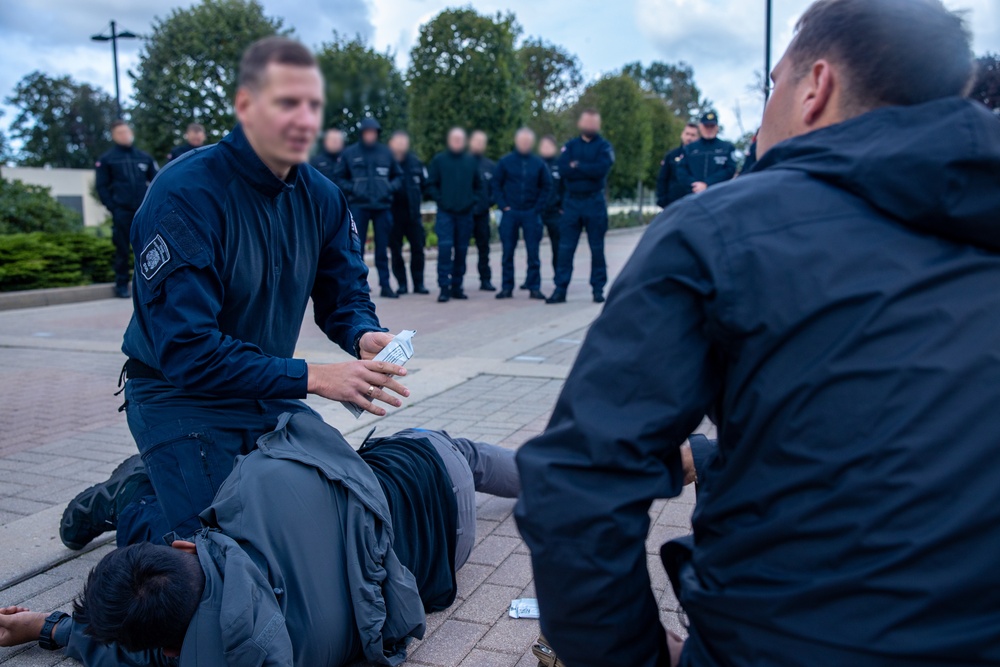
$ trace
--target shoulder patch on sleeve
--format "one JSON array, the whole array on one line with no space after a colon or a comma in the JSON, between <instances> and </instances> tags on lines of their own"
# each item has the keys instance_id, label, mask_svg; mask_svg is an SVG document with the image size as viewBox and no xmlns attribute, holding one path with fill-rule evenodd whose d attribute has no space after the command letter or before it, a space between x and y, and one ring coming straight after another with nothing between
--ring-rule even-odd
<instances>
[{"instance_id":1,"label":"shoulder patch on sleeve","mask_svg":"<svg viewBox=\"0 0 1000 667\"><path fill-rule=\"evenodd\" d=\"M172 258L169 248L160 234L157 234L141 252L138 263L143 277L148 281L152 279L163 267L170 262Z\"/></svg>"}]
</instances>

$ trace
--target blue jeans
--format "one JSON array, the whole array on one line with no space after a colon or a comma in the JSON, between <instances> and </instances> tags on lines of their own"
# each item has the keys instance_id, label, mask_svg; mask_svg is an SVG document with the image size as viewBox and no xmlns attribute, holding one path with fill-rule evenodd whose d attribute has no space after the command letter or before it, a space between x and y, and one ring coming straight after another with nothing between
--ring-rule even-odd
<instances>
[{"instance_id":1,"label":"blue jeans","mask_svg":"<svg viewBox=\"0 0 1000 667\"><path fill-rule=\"evenodd\" d=\"M389 242L393 226L393 218L390 210L378 210L356 207L352 207L352 214L363 240L366 236L369 222L373 224L375 248L374 257L381 287L390 287L390 275L388 254Z\"/></svg>"},{"instance_id":2,"label":"blue jeans","mask_svg":"<svg viewBox=\"0 0 1000 667\"><path fill-rule=\"evenodd\" d=\"M438 237L438 285L442 290L455 289L461 289L466 271L466 258L473 229L473 217L471 213L460 214L439 210L436 217L435 226L435 231Z\"/></svg>"},{"instance_id":3,"label":"blue jeans","mask_svg":"<svg viewBox=\"0 0 1000 667\"><path fill-rule=\"evenodd\" d=\"M127 422L143 460L155 494L139 498L122 511L118 523L117 541L119 546L145 541L159 542L166 535L173 532L182 537L190 536L201 527L199 516L212 502L217 491L233 469L236 457L250 452L260 436L275 429L280 413L311 411L302 401L287 399L257 400L190 396L162 381L147 379L129 379L125 388Z\"/></svg>"},{"instance_id":4,"label":"blue jeans","mask_svg":"<svg viewBox=\"0 0 1000 667\"><path fill-rule=\"evenodd\" d=\"M527 277L525 284L529 290L539 290L541 286L540 265L540 245L543 234L543 225L539 216L534 210L508 210L503 213L499 231L503 249L502 256L502 290L512 291L515 286L514 256L520 232L523 230L523 235L528 257Z\"/></svg>"},{"instance_id":5,"label":"blue jeans","mask_svg":"<svg viewBox=\"0 0 1000 667\"><path fill-rule=\"evenodd\" d=\"M607 270L604 252L604 238L608 228L607 206L602 193L591 197L574 199L568 196L564 199L563 206L564 213L560 221L560 241L555 282L557 289L566 291L572 278L574 257L582 230L586 230L592 257L590 283L594 293L603 292L607 282Z\"/></svg>"}]
</instances>

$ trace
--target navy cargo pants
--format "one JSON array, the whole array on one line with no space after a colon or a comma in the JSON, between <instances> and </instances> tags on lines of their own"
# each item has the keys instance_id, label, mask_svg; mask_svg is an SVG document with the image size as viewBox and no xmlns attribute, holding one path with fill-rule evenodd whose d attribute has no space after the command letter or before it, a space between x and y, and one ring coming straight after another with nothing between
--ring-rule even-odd
<instances>
[{"instance_id":1,"label":"navy cargo pants","mask_svg":"<svg viewBox=\"0 0 1000 667\"><path fill-rule=\"evenodd\" d=\"M119 546L148 541L161 544L164 536L174 532L180 538L188 537L201 527L199 514L211 504L218 489L233 469L236 457L250 452L260 436L274 430L281 413L311 411L302 401L287 399L258 400L192 396L161 380L137 378L128 380L125 387L127 421L145 465L153 489L121 511L118 521L117 541Z\"/></svg>"},{"instance_id":2,"label":"navy cargo pants","mask_svg":"<svg viewBox=\"0 0 1000 667\"><path fill-rule=\"evenodd\" d=\"M391 287L388 252L393 225L393 219L391 211L386 209L371 209L352 206L351 211L358 229L362 237L362 246L365 241L370 221L373 227L375 247L374 256L380 287Z\"/></svg>"},{"instance_id":3,"label":"navy cargo pants","mask_svg":"<svg viewBox=\"0 0 1000 667\"><path fill-rule=\"evenodd\" d=\"M519 237L523 231L523 235L528 257L527 275L524 285L531 290L541 289L540 260L540 245L543 235L543 224L536 210L513 210L504 211L499 230L502 246L502 290L511 291L515 288L515 275L514 256Z\"/></svg>"},{"instance_id":4,"label":"navy cargo pants","mask_svg":"<svg viewBox=\"0 0 1000 667\"><path fill-rule=\"evenodd\" d=\"M586 230L591 253L591 270L590 283L594 293L602 293L607 283L607 270L604 249L604 239L609 226L606 202L602 193L597 193L589 197L577 198L568 195L563 202L563 215L560 221L560 238L555 283L558 290L567 291L572 278L574 257L582 231Z\"/></svg>"}]
</instances>

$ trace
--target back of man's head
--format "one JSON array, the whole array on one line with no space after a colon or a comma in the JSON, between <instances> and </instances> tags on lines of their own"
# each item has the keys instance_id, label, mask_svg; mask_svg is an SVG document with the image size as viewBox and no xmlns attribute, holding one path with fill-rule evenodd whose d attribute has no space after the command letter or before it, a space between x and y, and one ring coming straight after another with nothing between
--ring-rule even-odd
<instances>
[{"instance_id":1,"label":"back of man's head","mask_svg":"<svg viewBox=\"0 0 1000 667\"><path fill-rule=\"evenodd\" d=\"M188 627L199 604L204 587L204 575L197 556L169 547L142 543L115 550L105 556L89 574L83 593L74 604L74 615L79 622L86 624L86 634L105 644L115 643L129 651L164 649L179 651Z\"/></svg>"},{"instance_id":2,"label":"back of man's head","mask_svg":"<svg viewBox=\"0 0 1000 667\"><path fill-rule=\"evenodd\" d=\"M970 34L961 16L946 9L940 0L819 0L810 6L799 20L795 37L786 54L799 76L805 75L817 60L826 59L838 66L843 74L842 104L846 116L853 116L882 106L919 104L941 98L966 94L974 76L974 62Z\"/></svg>"}]
</instances>

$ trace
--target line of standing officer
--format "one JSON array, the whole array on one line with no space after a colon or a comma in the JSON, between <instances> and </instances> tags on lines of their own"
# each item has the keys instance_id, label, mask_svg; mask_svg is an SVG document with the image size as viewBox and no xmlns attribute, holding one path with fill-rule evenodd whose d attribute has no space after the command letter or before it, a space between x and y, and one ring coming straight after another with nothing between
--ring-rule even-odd
<instances>
[{"instance_id":1,"label":"line of standing officer","mask_svg":"<svg viewBox=\"0 0 1000 667\"><path fill-rule=\"evenodd\" d=\"M399 165L388 148L380 142L381 125L373 118L364 118L360 125L361 140L345 149L334 169L334 180L348 198L352 214L362 237L366 237L369 221L374 229L375 251L375 262L383 298L398 298L391 286L388 253L389 239L393 225L391 210L394 195L402 185L402 172Z\"/></svg>"},{"instance_id":2,"label":"line of standing officer","mask_svg":"<svg viewBox=\"0 0 1000 667\"><path fill-rule=\"evenodd\" d=\"M422 220L421 207L426 186L427 171L423 164L410 149L410 138L407 132L398 129L390 136L388 146L403 173L403 183L393 197L392 210L393 226L389 242L392 270L398 284L397 294L404 295L408 293L408 283L402 247L404 237L409 242L411 259L410 270L414 294L429 295L429 290L425 287L424 274L425 259L424 255L425 233Z\"/></svg>"},{"instance_id":3,"label":"line of standing officer","mask_svg":"<svg viewBox=\"0 0 1000 667\"><path fill-rule=\"evenodd\" d=\"M502 213L500 236L502 243L502 287L496 298L501 299L512 298L515 282L514 255L519 235L523 233L528 259L527 277L525 283L532 299L546 299L541 290L541 284L539 248L543 233L542 213L548 204L553 179L545 162L534 153L535 133L528 128L520 128L515 135L515 150L501 158L496 167L493 182L493 191L496 202Z\"/></svg>"},{"instance_id":4,"label":"line of standing officer","mask_svg":"<svg viewBox=\"0 0 1000 667\"><path fill-rule=\"evenodd\" d=\"M685 156L684 148L696 141L700 138L698 125L692 122L688 122L681 133L681 145L667 152L661 163L661 167L658 175L656 192L657 198L657 205L663 208L691 193L690 187L680 181L680 165Z\"/></svg>"},{"instance_id":5,"label":"line of standing officer","mask_svg":"<svg viewBox=\"0 0 1000 667\"><path fill-rule=\"evenodd\" d=\"M701 118L699 124L700 139L685 147L683 160L678 163L678 181L684 185L688 193L699 193L714 185L730 180L736 175L737 164L734 153L735 148L732 143L718 138L719 129L718 116L715 111L708 111Z\"/></svg>"},{"instance_id":6,"label":"line of standing officer","mask_svg":"<svg viewBox=\"0 0 1000 667\"><path fill-rule=\"evenodd\" d=\"M159 170L157 162L148 154L134 147L134 135L130 126L123 120L116 120L110 125L114 147L100 156L96 163L96 189L100 200L111 214L113 223L112 240L115 248L114 269L116 282L115 293L118 298L130 298L130 235L133 218L142 203L149 185Z\"/></svg>"},{"instance_id":7,"label":"line of standing officer","mask_svg":"<svg viewBox=\"0 0 1000 667\"><path fill-rule=\"evenodd\" d=\"M603 304L607 273L604 251L604 238L608 228L608 218L605 190L608 174L615 161L614 151L610 143L600 135L601 119L599 112L593 109L584 109L578 120L579 136L566 143L559 159L560 174L564 184L563 215L560 221L560 235L559 254L555 280L556 289L546 302L550 304L565 303L567 293L573 270L573 259L582 231L586 230L591 251L591 284L594 302Z\"/></svg>"},{"instance_id":8,"label":"line of standing officer","mask_svg":"<svg viewBox=\"0 0 1000 667\"><path fill-rule=\"evenodd\" d=\"M490 211L493 204L492 195L492 181L495 172L496 164L485 155L488 143L488 136L483 130L474 130L469 137L469 152L476 160L479 176L483 186L478 195L473 210L473 233L478 255L478 271L481 291L493 292L497 290L492 283L492 273L489 260L489 254L491 238Z\"/></svg>"},{"instance_id":9,"label":"line of standing officer","mask_svg":"<svg viewBox=\"0 0 1000 667\"><path fill-rule=\"evenodd\" d=\"M320 149L310 160L310 164L331 181L334 181L334 170L345 148L344 132L337 128L330 128L325 131Z\"/></svg>"}]
</instances>

